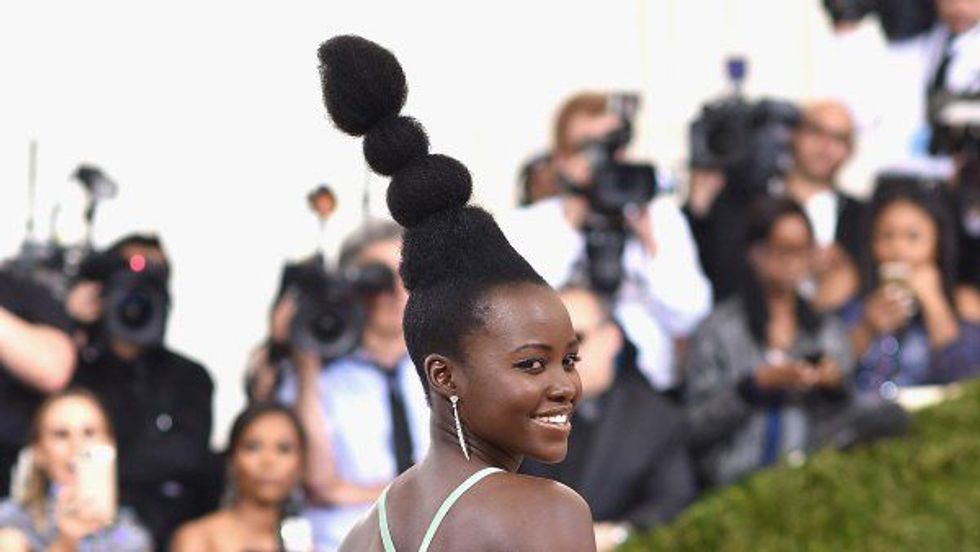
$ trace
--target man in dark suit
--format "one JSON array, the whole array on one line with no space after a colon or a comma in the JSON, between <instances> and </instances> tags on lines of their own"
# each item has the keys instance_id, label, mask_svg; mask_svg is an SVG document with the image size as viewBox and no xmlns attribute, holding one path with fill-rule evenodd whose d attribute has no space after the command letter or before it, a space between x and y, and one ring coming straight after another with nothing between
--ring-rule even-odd
<instances>
[{"instance_id":1,"label":"man in dark suit","mask_svg":"<svg viewBox=\"0 0 980 552\"><path fill-rule=\"evenodd\" d=\"M568 310L580 344L578 369L582 380L582 398L573 418L568 455L561 464L547 466L527 459L522 466L522 472L558 480L573 488L585 497L593 513L599 551L610 550L625 539L632 530L644 530L671 520L696 496L696 486L686 447L685 431L680 413L669 400L656 393L626 358L622 333L612 319L607 308L595 294L576 288L562 291L561 296Z\"/></svg>"}]
</instances>

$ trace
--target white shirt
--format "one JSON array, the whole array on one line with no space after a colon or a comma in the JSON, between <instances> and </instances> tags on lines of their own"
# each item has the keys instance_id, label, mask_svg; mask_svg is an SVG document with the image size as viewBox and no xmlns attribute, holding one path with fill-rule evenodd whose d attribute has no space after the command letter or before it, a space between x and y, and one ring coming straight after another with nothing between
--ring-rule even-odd
<instances>
[{"instance_id":1,"label":"white shirt","mask_svg":"<svg viewBox=\"0 0 980 552\"><path fill-rule=\"evenodd\" d=\"M629 339L638 349L638 367L654 388L663 390L677 387L679 381L674 359L674 338L687 336L711 309L711 287L701 269L694 240L687 223L672 197L660 196L653 200L648 207L657 248L656 255L651 258L637 238L628 239L623 256L625 277L616 299L614 314ZM585 246L583 234L565 220L562 198L551 198L517 210L499 220L502 229L512 245L550 285L557 288L569 282L578 262L585 257Z\"/></svg>"},{"instance_id":2,"label":"white shirt","mask_svg":"<svg viewBox=\"0 0 980 552\"><path fill-rule=\"evenodd\" d=\"M318 378L319 395L331 436L331 445L338 475L348 482L363 485L385 484L397 476L387 382L384 374L361 354L355 353L328 364L322 369ZM429 426L429 409L420 380L410 359L406 357L398 364L398 384L404 400L415 461L421 461L428 449L430 437ZM303 514L312 523L317 552L336 550L345 536L370 509L374 503L338 507L308 506ZM297 393L297 380L292 374L284 382L279 398L286 404L294 404Z\"/></svg>"},{"instance_id":3,"label":"white shirt","mask_svg":"<svg viewBox=\"0 0 980 552\"><path fill-rule=\"evenodd\" d=\"M880 166L889 167L906 163L908 159L926 157L929 133L926 117L928 88L936 74L950 32L945 25L939 24L929 31L909 39L885 45L879 39L877 43L862 30L845 33L837 36L826 61L827 73L822 94L838 97L848 103L857 117L865 141L887 144L883 151L879 144L874 144L879 151ZM950 46L952 57L946 73L945 89L955 94L980 93L980 24L954 38Z\"/></svg>"},{"instance_id":4,"label":"white shirt","mask_svg":"<svg viewBox=\"0 0 980 552\"><path fill-rule=\"evenodd\" d=\"M839 200L837 195L832 190L822 190L809 198L802 207L813 229L816 244L821 247L831 246L835 241L836 231L838 220L838 208Z\"/></svg>"}]
</instances>

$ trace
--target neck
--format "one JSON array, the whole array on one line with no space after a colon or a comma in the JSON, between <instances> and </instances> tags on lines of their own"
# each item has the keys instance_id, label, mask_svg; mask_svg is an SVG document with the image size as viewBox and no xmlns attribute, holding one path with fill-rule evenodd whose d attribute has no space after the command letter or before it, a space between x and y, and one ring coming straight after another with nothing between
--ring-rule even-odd
<instances>
[{"instance_id":1,"label":"neck","mask_svg":"<svg viewBox=\"0 0 980 552\"><path fill-rule=\"evenodd\" d=\"M431 440L430 449L423 463L433 465L437 472L442 471L451 466L455 472L473 473L485 467L496 467L512 473L517 471L524 456L507 451L472 434L464 425L463 431L470 458L468 462L461 449L449 406L444 406L446 412L438 415L434 406L430 430ZM439 396L433 396L434 401L443 401Z\"/></svg>"},{"instance_id":2,"label":"neck","mask_svg":"<svg viewBox=\"0 0 980 552\"><path fill-rule=\"evenodd\" d=\"M795 170L789 174L785 180L786 191L791 198L801 205L805 203L816 194L833 188L833 182L829 181L812 178L799 171Z\"/></svg>"},{"instance_id":3,"label":"neck","mask_svg":"<svg viewBox=\"0 0 980 552\"><path fill-rule=\"evenodd\" d=\"M395 366L406 355L406 347L403 335L399 332L392 334L370 328L366 328L362 337L362 346L365 352L374 360L383 366L388 367Z\"/></svg>"},{"instance_id":4,"label":"neck","mask_svg":"<svg viewBox=\"0 0 980 552\"><path fill-rule=\"evenodd\" d=\"M240 498L231 506L230 510L231 514L245 526L257 532L277 534L281 515L279 504L265 503L244 498Z\"/></svg>"},{"instance_id":5,"label":"neck","mask_svg":"<svg viewBox=\"0 0 980 552\"><path fill-rule=\"evenodd\" d=\"M796 296L794 291L777 288L769 288L764 290L765 299L770 312L777 312L782 313L795 311L796 305Z\"/></svg>"}]
</instances>

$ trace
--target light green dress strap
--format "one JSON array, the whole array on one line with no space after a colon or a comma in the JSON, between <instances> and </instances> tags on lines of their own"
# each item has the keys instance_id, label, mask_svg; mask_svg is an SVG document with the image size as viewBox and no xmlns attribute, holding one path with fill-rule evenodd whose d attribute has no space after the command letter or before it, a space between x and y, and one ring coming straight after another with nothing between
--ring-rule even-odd
<instances>
[{"instance_id":1,"label":"light green dress strap","mask_svg":"<svg viewBox=\"0 0 980 552\"><path fill-rule=\"evenodd\" d=\"M445 499L436 513L420 545L419 552L427 552L430 545L441 523L457 500L468 490L485 477L493 473L504 471L499 468L489 467L476 472L463 482ZM386 499L388 488L385 488L379 497L377 504L378 517L384 552L396 552L389 528L386 509Z\"/></svg>"},{"instance_id":2,"label":"light green dress strap","mask_svg":"<svg viewBox=\"0 0 980 552\"><path fill-rule=\"evenodd\" d=\"M390 485L382 491L382 492L378 500L377 506L380 532L384 549L384 552L396 552L391 536L387 520L386 503L386 496Z\"/></svg>"},{"instance_id":3,"label":"light green dress strap","mask_svg":"<svg viewBox=\"0 0 980 552\"><path fill-rule=\"evenodd\" d=\"M458 499L469 489L485 477L493 473L503 471L499 468L493 467L487 467L475 473L462 483L447 497L438 510L427 531L420 546L419 552L427 552L430 545L441 523L449 511Z\"/></svg>"}]
</instances>

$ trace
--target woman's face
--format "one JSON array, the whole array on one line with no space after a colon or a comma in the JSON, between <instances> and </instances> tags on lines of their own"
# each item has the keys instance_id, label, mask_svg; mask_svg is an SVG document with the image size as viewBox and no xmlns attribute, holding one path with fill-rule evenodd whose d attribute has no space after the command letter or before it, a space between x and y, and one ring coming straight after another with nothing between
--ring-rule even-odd
<instances>
[{"instance_id":1,"label":"woman's face","mask_svg":"<svg viewBox=\"0 0 980 552\"><path fill-rule=\"evenodd\" d=\"M75 479L75 458L87 447L96 444L112 444L112 439L109 434L107 422L101 410L89 398L77 396L69 396L58 400L47 406L40 419L38 437L34 447L36 460L48 479L53 483L60 485L72 485Z\"/></svg>"},{"instance_id":2,"label":"woman's face","mask_svg":"<svg viewBox=\"0 0 980 552\"><path fill-rule=\"evenodd\" d=\"M918 206L908 201L896 201L883 209L875 220L872 237L872 247L875 260L877 264L892 263L901 263L914 267L936 262L938 243L938 235L936 226L928 213Z\"/></svg>"},{"instance_id":3,"label":"woman's face","mask_svg":"<svg viewBox=\"0 0 980 552\"><path fill-rule=\"evenodd\" d=\"M767 240L755 249L753 257L756 272L763 285L786 291L794 291L811 272L813 252L813 238L806 220L800 215L793 214L780 217L773 225Z\"/></svg>"},{"instance_id":4,"label":"woman's face","mask_svg":"<svg viewBox=\"0 0 980 552\"><path fill-rule=\"evenodd\" d=\"M278 504L287 499L292 489L298 484L302 469L302 452L299 435L288 417L281 413L271 412L254 419L243 432L232 458L232 473L239 496L263 503Z\"/></svg>"},{"instance_id":5,"label":"woman's face","mask_svg":"<svg viewBox=\"0 0 980 552\"><path fill-rule=\"evenodd\" d=\"M458 377L454 375L460 398L460 412L464 424L471 433L511 454L530 457L546 462L559 462L565 457L571 425L571 414L581 394L581 383L575 367L578 345L569 317L558 295L548 287L530 284L497 287L486 296L485 327L464 341L465 364Z\"/></svg>"}]
</instances>

